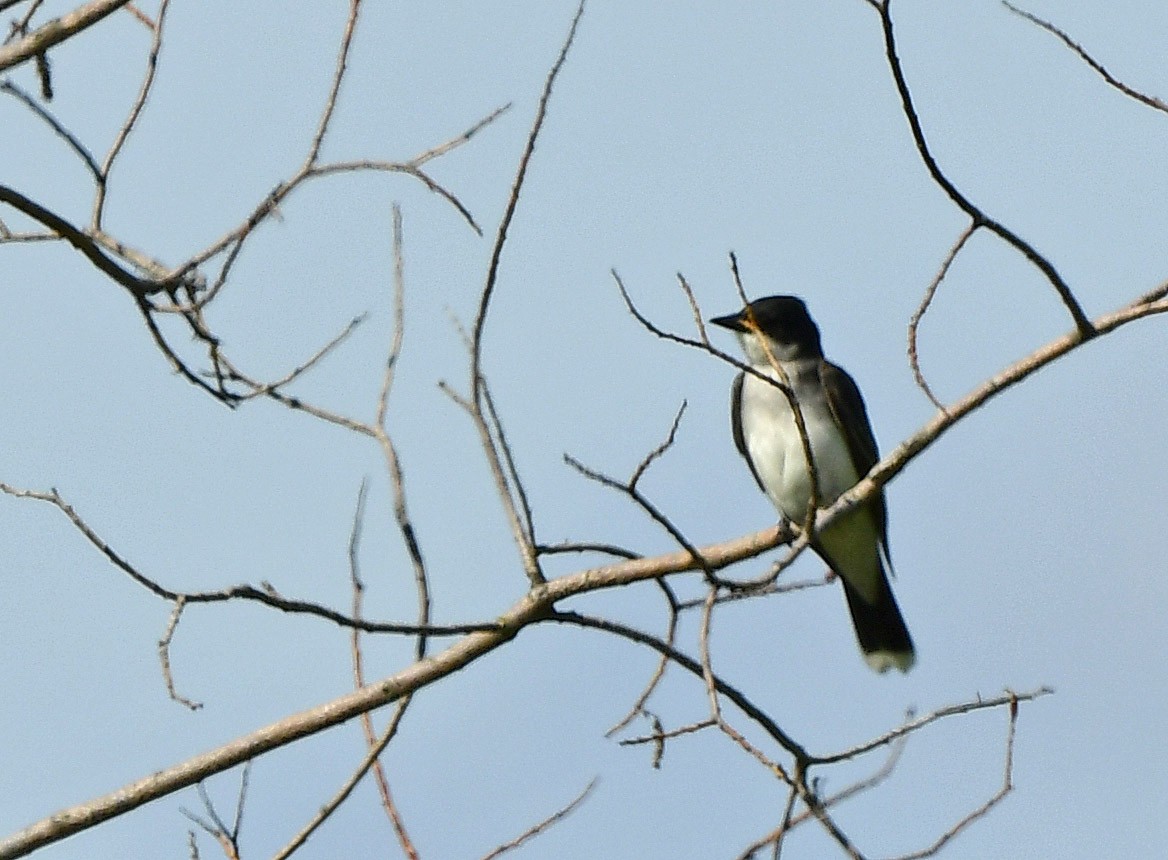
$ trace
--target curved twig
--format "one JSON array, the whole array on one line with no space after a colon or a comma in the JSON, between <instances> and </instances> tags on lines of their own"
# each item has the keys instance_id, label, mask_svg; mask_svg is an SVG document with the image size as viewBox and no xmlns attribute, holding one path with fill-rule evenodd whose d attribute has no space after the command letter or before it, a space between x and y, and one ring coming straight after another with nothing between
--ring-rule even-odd
<instances>
[{"instance_id":1,"label":"curved twig","mask_svg":"<svg viewBox=\"0 0 1168 860\"><path fill-rule=\"evenodd\" d=\"M1073 51L1093 70L1103 78L1105 82L1125 95L1151 108L1168 113L1168 103L1160 99L1141 92L1129 86L1114 76L1098 61L1064 31L1048 21L1018 7L1006 0L1002 0L1002 5L1012 12L1054 35Z\"/></svg>"},{"instance_id":2,"label":"curved twig","mask_svg":"<svg viewBox=\"0 0 1168 860\"><path fill-rule=\"evenodd\" d=\"M944 405L935 395L924 376L920 365L917 338L919 326L931 304L937 290L944 279L957 255L976 231L976 223L971 221L948 251L937 273L926 290L921 302L911 318L908 328L908 357L915 380L926 396L938 409L944 411Z\"/></svg>"},{"instance_id":3,"label":"curved twig","mask_svg":"<svg viewBox=\"0 0 1168 860\"><path fill-rule=\"evenodd\" d=\"M1041 271L1054 288L1068 311L1081 338L1089 339L1097 333L1066 282L1052 264L1029 243L1004 225L989 216L965 196L942 171L929 147L917 114L897 50L891 14L891 0L886 1L877 7L882 21L886 57L902 102L903 112L910 126L918 153L933 180L959 208L971 218L976 228L984 228L994 233L1025 256L1028 261Z\"/></svg>"}]
</instances>

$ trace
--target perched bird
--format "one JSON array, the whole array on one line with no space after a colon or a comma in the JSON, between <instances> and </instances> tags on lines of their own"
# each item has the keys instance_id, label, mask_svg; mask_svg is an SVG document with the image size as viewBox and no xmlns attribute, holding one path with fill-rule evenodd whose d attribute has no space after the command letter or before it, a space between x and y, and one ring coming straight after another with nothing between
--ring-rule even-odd
<instances>
[{"instance_id":1,"label":"perched bird","mask_svg":"<svg viewBox=\"0 0 1168 860\"><path fill-rule=\"evenodd\" d=\"M783 380L775 366L781 367L791 394L800 407L817 479L817 504L824 508L854 486L880 458L861 393L852 378L842 369L824 359L818 329L801 299L791 296L773 296L755 301L738 314L711 319L711 323L736 332L749 366L766 379L744 372L739 373L732 386L731 415L733 439L760 487L784 517L795 523L805 522L811 497L811 474L788 394L767 380ZM858 642L868 665L879 673L893 667L906 672L915 662L914 646L891 590L885 500L882 492L815 535L811 546L841 580Z\"/></svg>"}]
</instances>

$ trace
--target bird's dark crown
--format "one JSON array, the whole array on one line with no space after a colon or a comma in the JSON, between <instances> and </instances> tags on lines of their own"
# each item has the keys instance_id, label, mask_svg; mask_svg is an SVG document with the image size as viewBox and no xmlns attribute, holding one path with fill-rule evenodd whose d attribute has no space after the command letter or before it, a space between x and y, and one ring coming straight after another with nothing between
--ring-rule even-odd
<instances>
[{"instance_id":1,"label":"bird's dark crown","mask_svg":"<svg viewBox=\"0 0 1168 860\"><path fill-rule=\"evenodd\" d=\"M712 319L712 323L740 332L750 331L755 327L750 324L751 317L759 330L774 341L800 347L809 355L822 355L819 330L808 312L804 301L796 296L780 295L762 298L751 302L747 308L734 315Z\"/></svg>"}]
</instances>

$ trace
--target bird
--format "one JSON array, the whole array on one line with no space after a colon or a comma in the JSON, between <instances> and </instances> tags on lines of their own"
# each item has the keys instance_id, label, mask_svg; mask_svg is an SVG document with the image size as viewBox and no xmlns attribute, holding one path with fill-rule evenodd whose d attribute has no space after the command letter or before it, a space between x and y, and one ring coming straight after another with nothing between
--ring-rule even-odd
<instances>
[{"instance_id":1,"label":"bird","mask_svg":"<svg viewBox=\"0 0 1168 860\"><path fill-rule=\"evenodd\" d=\"M731 422L734 442L758 485L787 521L804 523L811 503L811 475L791 399L799 404L817 480L816 504L825 508L864 477L880 457L861 392L849 373L824 358L819 329L799 296L779 295L753 300L739 313L710 319L710 323L730 330L736 334L752 372L741 371L731 388ZM906 673L915 663L915 648L891 588L886 504L882 489L865 504L854 508L814 535L809 545L841 580L859 647L868 666L882 674L892 667Z\"/></svg>"}]
</instances>

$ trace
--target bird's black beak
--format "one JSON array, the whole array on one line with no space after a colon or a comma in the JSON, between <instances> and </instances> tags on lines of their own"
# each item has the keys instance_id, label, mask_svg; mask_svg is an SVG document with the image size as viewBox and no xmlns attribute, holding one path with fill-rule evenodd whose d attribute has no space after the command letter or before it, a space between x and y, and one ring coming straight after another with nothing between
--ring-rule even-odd
<instances>
[{"instance_id":1,"label":"bird's black beak","mask_svg":"<svg viewBox=\"0 0 1168 860\"><path fill-rule=\"evenodd\" d=\"M709 319L708 323L738 332L742 332L747 330L744 313L740 312L736 314Z\"/></svg>"}]
</instances>

